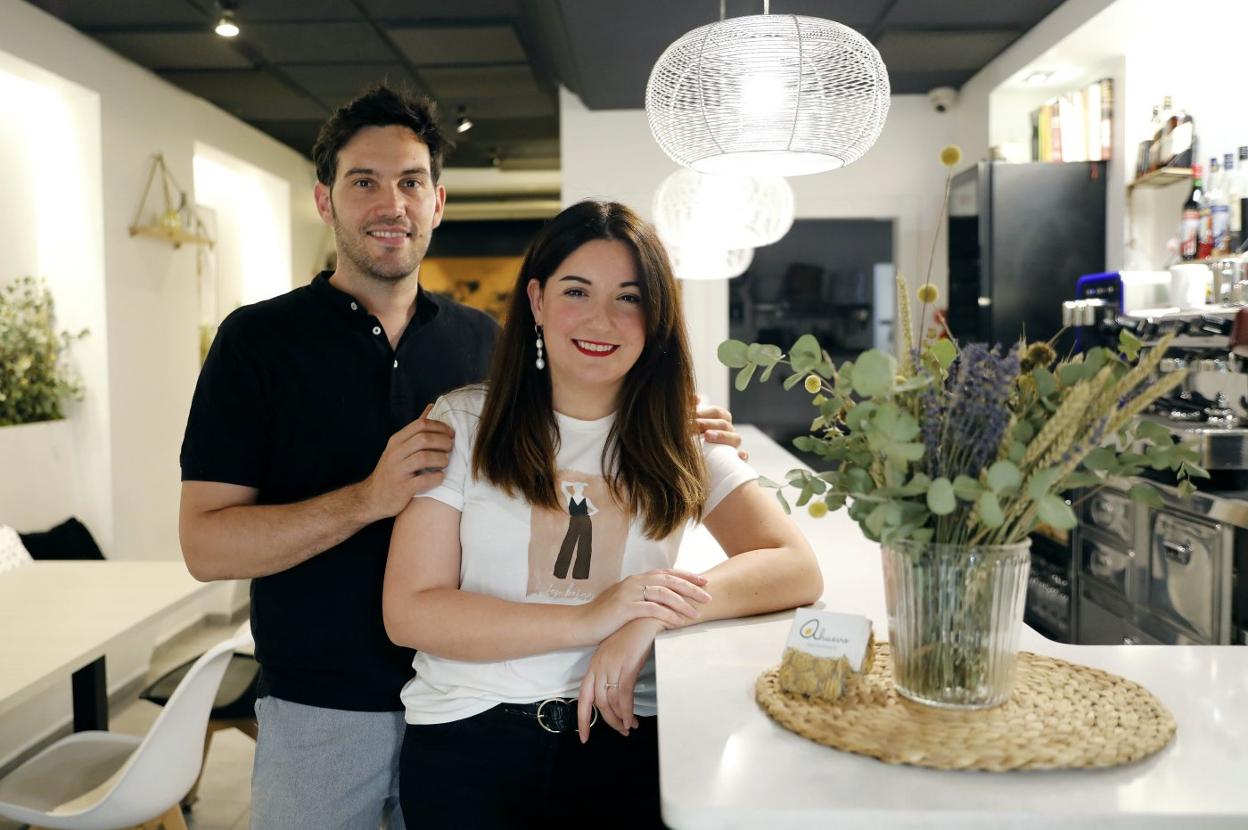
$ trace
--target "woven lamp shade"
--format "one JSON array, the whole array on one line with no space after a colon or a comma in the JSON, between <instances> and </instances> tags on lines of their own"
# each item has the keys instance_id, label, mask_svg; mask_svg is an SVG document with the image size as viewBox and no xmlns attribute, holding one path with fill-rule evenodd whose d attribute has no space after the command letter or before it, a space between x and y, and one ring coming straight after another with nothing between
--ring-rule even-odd
<instances>
[{"instance_id":1,"label":"woven lamp shade","mask_svg":"<svg viewBox=\"0 0 1248 830\"><path fill-rule=\"evenodd\" d=\"M704 175L690 169L680 169L668 176L657 190L653 204L654 224L661 237L674 247L701 249L735 249L760 247L777 242L791 228L795 217L794 195L791 186L782 177L724 176Z\"/></svg>"},{"instance_id":2,"label":"woven lamp shade","mask_svg":"<svg viewBox=\"0 0 1248 830\"><path fill-rule=\"evenodd\" d=\"M692 30L670 45L655 64L647 85L645 105L651 130L662 149L676 162L704 173L793 176L838 169L859 159L876 141L888 113L890 86L886 68L874 46L855 30L833 21L797 15L753 15L720 21Z\"/></svg>"},{"instance_id":3,"label":"woven lamp shade","mask_svg":"<svg viewBox=\"0 0 1248 830\"><path fill-rule=\"evenodd\" d=\"M685 248L667 245L667 250L672 263L674 273L677 278L687 280L706 280L727 279L738 276L745 272L752 262L754 252L752 248L725 250L705 247Z\"/></svg>"}]
</instances>

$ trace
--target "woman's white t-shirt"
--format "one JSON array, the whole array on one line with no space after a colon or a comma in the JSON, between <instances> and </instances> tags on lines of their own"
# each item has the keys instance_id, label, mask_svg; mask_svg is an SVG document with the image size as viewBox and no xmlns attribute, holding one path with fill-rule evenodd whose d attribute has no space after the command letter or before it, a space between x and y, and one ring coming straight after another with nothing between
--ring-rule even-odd
<instances>
[{"instance_id":1,"label":"woman's white t-shirt","mask_svg":"<svg viewBox=\"0 0 1248 830\"><path fill-rule=\"evenodd\" d=\"M486 393L482 386L455 391L439 399L429 417L449 423L456 433L443 484L420 497L432 498L460 511L460 589L518 602L581 604L628 575L674 565L684 528L659 541L645 537L641 521L631 517L610 497L601 467L604 446L615 415L592 421L578 420L556 413L560 437L556 464L561 510L535 507L471 475L471 454ZM575 698L595 648L589 647L548 652L499 662L461 661L417 653L413 665L417 675L401 691L408 724L442 723L470 717L502 703L529 703L554 697ZM709 514L725 496L758 476L730 447L701 442L709 476L709 494L704 513ZM653 658L643 668L635 689L635 711L642 716L656 713Z\"/></svg>"}]
</instances>

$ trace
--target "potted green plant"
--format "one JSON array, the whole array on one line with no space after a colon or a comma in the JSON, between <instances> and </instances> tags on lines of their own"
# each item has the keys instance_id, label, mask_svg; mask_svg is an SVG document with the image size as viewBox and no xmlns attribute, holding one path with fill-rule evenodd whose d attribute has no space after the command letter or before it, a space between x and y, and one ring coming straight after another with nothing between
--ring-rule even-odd
<instances>
[{"instance_id":1,"label":"potted green plant","mask_svg":"<svg viewBox=\"0 0 1248 830\"><path fill-rule=\"evenodd\" d=\"M900 357L873 349L837 367L813 335L802 335L786 353L777 345L726 341L719 346L720 362L736 370L735 387L743 391L758 373L763 382L786 366L785 389L801 386L815 408L810 434L796 438L794 445L828 463L826 471L791 470L783 484L764 480L788 511L787 489L816 516L845 507L867 537L881 544L895 686L902 695L932 705L975 709L1004 703L1012 688L1029 563L1029 533L1042 523L1068 530L1078 522L1063 493L1103 487L1111 477L1135 475L1147 468L1173 471L1185 496L1195 490L1191 478L1207 477L1196 451L1175 441L1165 427L1134 417L1184 379L1182 373L1154 374L1170 339L1145 352L1137 339L1123 331L1116 349L1097 348L1059 360L1050 343L959 344L943 329L912 331L908 293L898 277ZM1132 487L1131 498L1157 504L1161 495L1149 484ZM936 288L927 282L917 292L924 309L936 300ZM956 148L945 148L941 160L955 157Z\"/></svg>"},{"instance_id":2,"label":"potted green plant","mask_svg":"<svg viewBox=\"0 0 1248 830\"><path fill-rule=\"evenodd\" d=\"M85 329L75 334L56 331L53 299L44 282L32 277L22 277L11 281L0 290L0 427L63 419L65 401L82 399L83 386L67 361L72 343L88 334Z\"/></svg>"}]
</instances>

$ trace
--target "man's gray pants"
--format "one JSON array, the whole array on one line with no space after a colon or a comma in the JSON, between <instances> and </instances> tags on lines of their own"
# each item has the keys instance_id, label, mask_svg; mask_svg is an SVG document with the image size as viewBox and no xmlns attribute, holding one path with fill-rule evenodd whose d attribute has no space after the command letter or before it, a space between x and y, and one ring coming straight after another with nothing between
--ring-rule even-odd
<instances>
[{"instance_id":1,"label":"man's gray pants","mask_svg":"<svg viewBox=\"0 0 1248 830\"><path fill-rule=\"evenodd\" d=\"M399 760L405 726L403 712L358 712L307 706L268 696L257 700L256 708L259 730L252 781L251 830L406 830L399 804Z\"/></svg>"}]
</instances>

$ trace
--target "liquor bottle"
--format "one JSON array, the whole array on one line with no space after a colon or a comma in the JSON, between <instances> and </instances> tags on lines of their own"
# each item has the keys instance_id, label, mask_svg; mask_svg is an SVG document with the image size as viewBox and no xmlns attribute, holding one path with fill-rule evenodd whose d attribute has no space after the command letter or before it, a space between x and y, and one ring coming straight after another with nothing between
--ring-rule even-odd
<instances>
[{"instance_id":1,"label":"liquor bottle","mask_svg":"<svg viewBox=\"0 0 1248 830\"><path fill-rule=\"evenodd\" d=\"M1195 152L1196 144L1195 127L1194 120L1190 114L1183 110L1179 110L1173 118L1174 124L1170 134L1171 139L1170 154L1168 165L1173 167L1182 168L1189 168L1197 157Z\"/></svg>"},{"instance_id":2,"label":"liquor bottle","mask_svg":"<svg viewBox=\"0 0 1248 830\"><path fill-rule=\"evenodd\" d=\"M1197 249L1196 260L1206 260L1211 256L1213 248L1212 209L1209 198L1209 190L1206 184L1198 211ZM1216 174L1217 159L1210 159L1210 178L1205 181L1210 181L1212 176Z\"/></svg>"},{"instance_id":3,"label":"liquor bottle","mask_svg":"<svg viewBox=\"0 0 1248 830\"><path fill-rule=\"evenodd\" d=\"M1154 161L1153 169L1158 169L1167 166L1172 156L1171 148L1172 144L1171 133L1174 127L1175 115L1173 108L1171 96L1164 96L1159 131L1156 139L1157 155Z\"/></svg>"},{"instance_id":4,"label":"liquor bottle","mask_svg":"<svg viewBox=\"0 0 1248 830\"><path fill-rule=\"evenodd\" d=\"M1229 225L1229 207L1227 191L1227 173L1219 167L1217 158L1211 158L1210 163L1210 185L1206 192L1206 200L1210 214L1210 250L1208 256L1217 257L1226 255L1230 252ZM1228 153L1224 159L1229 163L1231 158Z\"/></svg>"},{"instance_id":5,"label":"liquor bottle","mask_svg":"<svg viewBox=\"0 0 1248 830\"><path fill-rule=\"evenodd\" d=\"M1155 104L1152 109L1152 116L1145 140L1140 142L1137 154L1136 173L1137 177L1150 172L1153 168L1153 157L1154 139L1160 126L1159 107Z\"/></svg>"},{"instance_id":6,"label":"liquor bottle","mask_svg":"<svg viewBox=\"0 0 1248 830\"><path fill-rule=\"evenodd\" d=\"M1180 255L1183 260L1188 261L1197 259L1198 243L1198 236L1201 204L1203 199L1201 173L1198 164L1193 170L1192 186L1183 208L1180 232Z\"/></svg>"},{"instance_id":7,"label":"liquor bottle","mask_svg":"<svg viewBox=\"0 0 1248 830\"><path fill-rule=\"evenodd\" d=\"M1237 251L1242 248L1248 236L1248 230L1244 225L1244 200L1248 198L1248 146L1240 146L1238 150L1238 164L1229 178L1228 199L1230 206L1230 232L1232 249Z\"/></svg>"}]
</instances>

